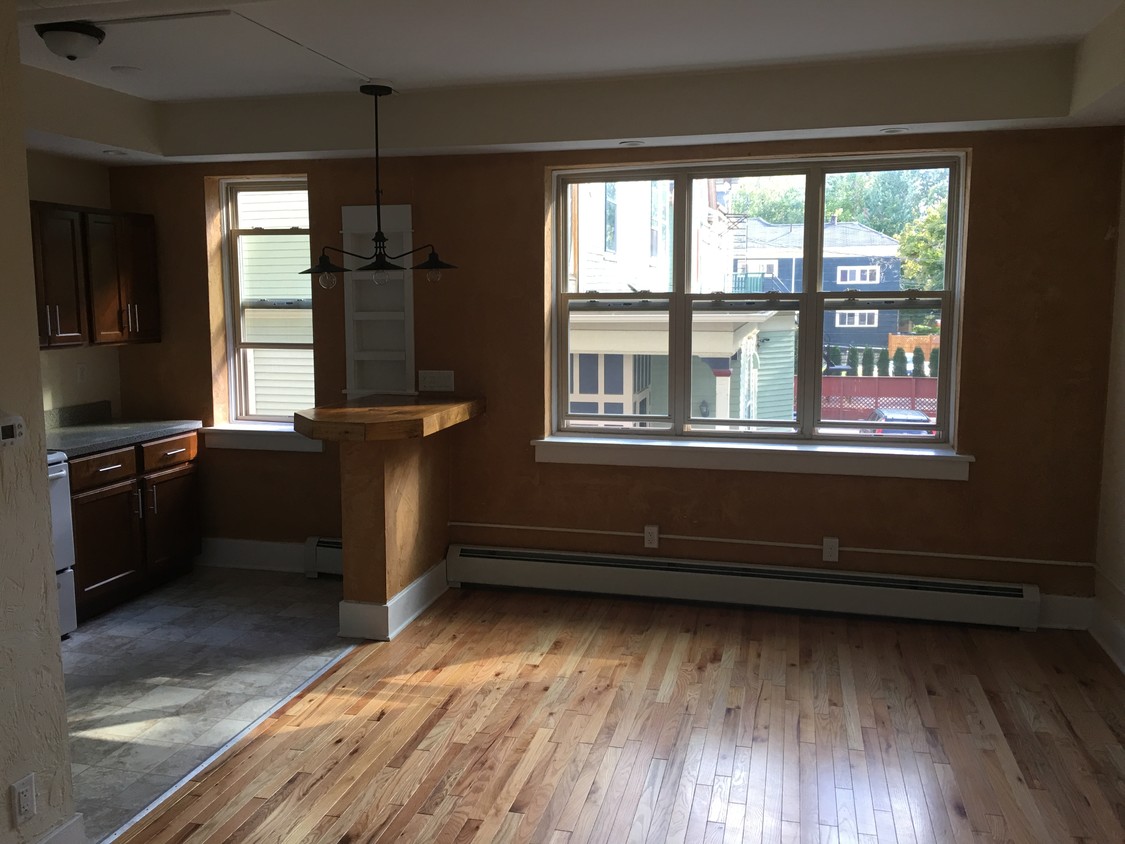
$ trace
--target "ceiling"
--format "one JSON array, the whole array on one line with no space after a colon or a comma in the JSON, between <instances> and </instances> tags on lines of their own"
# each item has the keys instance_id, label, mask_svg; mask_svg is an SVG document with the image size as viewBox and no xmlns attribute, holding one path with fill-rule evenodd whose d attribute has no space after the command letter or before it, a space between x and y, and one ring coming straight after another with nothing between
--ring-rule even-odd
<instances>
[{"instance_id":1,"label":"ceiling","mask_svg":"<svg viewBox=\"0 0 1125 844\"><path fill-rule=\"evenodd\" d=\"M366 0L118 0L104 3L75 0L19 0L20 48L24 64L152 101L186 101L236 97L352 91L362 78L388 78L399 91L723 69L874 56L887 56L1078 42L1121 5L1121 0L775 0L623 0L611 3L600 0L477 0L386 0L377 4ZM34 23L84 19L100 23L107 37L93 58L69 62L50 53L34 31ZM220 13L116 23L121 19L201 12Z\"/></svg>"}]
</instances>

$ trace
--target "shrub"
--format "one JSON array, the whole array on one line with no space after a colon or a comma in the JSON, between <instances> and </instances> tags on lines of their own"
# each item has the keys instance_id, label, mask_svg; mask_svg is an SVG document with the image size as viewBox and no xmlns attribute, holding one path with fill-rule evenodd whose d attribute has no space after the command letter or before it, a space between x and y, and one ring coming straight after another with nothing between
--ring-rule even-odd
<instances>
[{"instance_id":1,"label":"shrub","mask_svg":"<svg viewBox=\"0 0 1125 844\"><path fill-rule=\"evenodd\" d=\"M874 365L874 354L872 349L869 347L863 350L862 357L862 369L864 375L870 376L875 374Z\"/></svg>"},{"instance_id":2,"label":"shrub","mask_svg":"<svg viewBox=\"0 0 1125 844\"><path fill-rule=\"evenodd\" d=\"M926 377L925 364L925 354L920 346L916 346L913 355L913 377Z\"/></svg>"},{"instance_id":3,"label":"shrub","mask_svg":"<svg viewBox=\"0 0 1125 844\"><path fill-rule=\"evenodd\" d=\"M895 350L893 357L893 362L892 371L894 376L908 376L907 359L904 348L900 347Z\"/></svg>"},{"instance_id":4,"label":"shrub","mask_svg":"<svg viewBox=\"0 0 1125 844\"><path fill-rule=\"evenodd\" d=\"M929 358L929 376L937 378L939 370L939 347L932 347Z\"/></svg>"},{"instance_id":5,"label":"shrub","mask_svg":"<svg viewBox=\"0 0 1125 844\"><path fill-rule=\"evenodd\" d=\"M890 375L890 365L888 349L884 348L879 350L877 361L877 374L884 377Z\"/></svg>"}]
</instances>

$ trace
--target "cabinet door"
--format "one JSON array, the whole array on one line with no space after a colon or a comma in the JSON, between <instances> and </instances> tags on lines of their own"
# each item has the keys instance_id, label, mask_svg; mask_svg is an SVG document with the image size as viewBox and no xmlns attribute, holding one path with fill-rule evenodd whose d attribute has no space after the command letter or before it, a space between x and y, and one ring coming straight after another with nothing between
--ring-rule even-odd
<instances>
[{"instance_id":1,"label":"cabinet door","mask_svg":"<svg viewBox=\"0 0 1125 844\"><path fill-rule=\"evenodd\" d=\"M157 268L155 219L151 216L142 214L125 214L117 216L118 252L127 309L130 340L141 342L155 342L161 339L161 322Z\"/></svg>"},{"instance_id":2,"label":"cabinet door","mask_svg":"<svg viewBox=\"0 0 1125 844\"><path fill-rule=\"evenodd\" d=\"M183 571L200 551L201 537L196 468L193 464L144 476L146 566L150 576L156 579Z\"/></svg>"},{"instance_id":3,"label":"cabinet door","mask_svg":"<svg viewBox=\"0 0 1125 844\"><path fill-rule=\"evenodd\" d=\"M85 228L86 266L88 282L88 305L92 343L119 343L127 340L130 316L126 311L126 302L122 287L118 256L118 216L105 213L85 213Z\"/></svg>"},{"instance_id":4,"label":"cabinet door","mask_svg":"<svg viewBox=\"0 0 1125 844\"><path fill-rule=\"evenodd\" d=\"M43 203L32 203L34 262L41 326L41 344L48 346L78 345L85 341L83 288L85 279L82 237L81 213L75 210Z\"/></svg>"},{"instance_id":5,"label":"cabinet door","mask_svg":"<svg viewBox=\"0 0 1125 844\"><path fill-rule=\"evenodd\" d=\"M72 508L75 550L76 599L79 617L85 619L131 596L140 586L143 573L143 561L141 515L141 489L135 479L72 496Z\"/></svg>"}]
</instances>

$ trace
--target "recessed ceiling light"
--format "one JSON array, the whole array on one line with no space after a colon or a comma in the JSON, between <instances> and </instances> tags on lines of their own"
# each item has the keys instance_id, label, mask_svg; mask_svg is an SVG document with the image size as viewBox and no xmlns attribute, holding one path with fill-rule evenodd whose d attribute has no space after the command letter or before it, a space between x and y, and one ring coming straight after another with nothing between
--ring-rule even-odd
<instances>
[{"instance_id":1,"label":"recessed ceiling light","mask_svg":"<svg viewBox=\"0 0 1125 844\"><path fill-rule=\"evenodd\" d=\"M626 140L619 142L619 146L630 147L638 147L646 145L643 140Z\"/></svg>"},{"instance_id":2,"label":"recessed ceiling light","mask_svg":"<svg viewBox=\"0 0 1125 844\"><path fill-rule=\"evenodd\" d=\"M115 149L102 149L103 154L113 156L125 156L128 154L126 151Z\"/></svg>"},{"instance_id":3,"label":"recessed ceiling light","mask_svg":"<svg viewBox=\"0 0 1125 844\"><path fill-rule=\"evenodd\" d=\"M142 72L141 68L135 66L123 65L115 65L110 67L110 70L114 72L127 75L136 74Z\"/></svg>"},{"instance_id":4,"label":"recessed ceiling light","mask_svg":"<svg viewBox=\"0 0 1125 844\"><path fill-rule=\"evenodd\" d=\"M881 134L892 135L907 133L910 129L907 127L888 127L880 130Z\"/></svg>"}]
</instances>

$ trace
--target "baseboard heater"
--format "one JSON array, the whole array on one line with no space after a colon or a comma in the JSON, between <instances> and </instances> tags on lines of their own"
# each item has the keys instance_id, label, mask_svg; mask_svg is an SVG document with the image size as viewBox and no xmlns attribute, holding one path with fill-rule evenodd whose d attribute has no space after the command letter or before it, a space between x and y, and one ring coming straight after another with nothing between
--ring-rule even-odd
<instances>
[{"instance_id":1,"label":"baseboard heater","mask_svg":"<svg viewBox=\"0 0 1125 844\"><path fill-rule=\"evenodd\" d=\"M315 578L321 573L342 575L342 541L338 538L311 536L305 541L305 574L307 578Z\"/></svg>"},{"instance_id":2,"label":"baseboard heater","mask_svg":"<svg viewBox=\"0 0 1125 844\"><path fill-rule=\"evenodd\" d=\"M1036 585L890 575L844 571L735 564L673 559L455 545L447 553L447 578L452 583L470 583L691 600L1005 626L1034 630L1038 625L1040 596Z\"/></svg>"}]
</instances>

